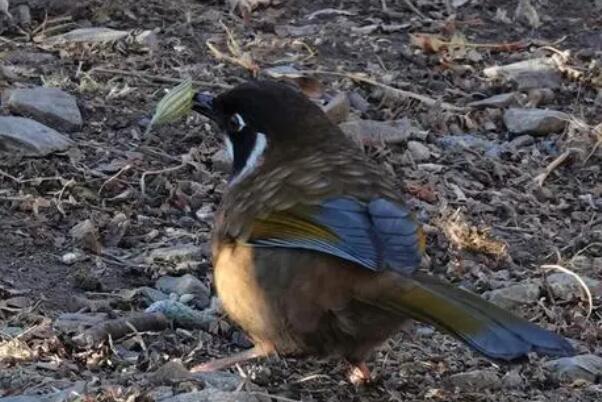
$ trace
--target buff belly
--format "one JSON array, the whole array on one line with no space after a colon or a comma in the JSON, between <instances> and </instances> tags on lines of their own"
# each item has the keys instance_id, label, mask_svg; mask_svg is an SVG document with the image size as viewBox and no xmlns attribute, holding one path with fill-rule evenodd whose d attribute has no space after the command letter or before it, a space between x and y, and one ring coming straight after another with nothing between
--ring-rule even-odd
<instances>
[{"instance_id":1,"label":"buff belly","mask_svg":"<svg viewBox=\"0 0 602 402\"><path fill-rule=\"evenodd\" d=\"M362 303L354 298L357 286L369 286L373 282L376 286L381 274L370 272L332 257L313 252L278 248L253 248L248 246L231 244L220 248L214 258L216 288L225 310L231 319L246 332L257 346L282 354L340 355L352 361L363 361L372 349L398 330L404 319L373 306Z\"/></svg>"}]
</instances>

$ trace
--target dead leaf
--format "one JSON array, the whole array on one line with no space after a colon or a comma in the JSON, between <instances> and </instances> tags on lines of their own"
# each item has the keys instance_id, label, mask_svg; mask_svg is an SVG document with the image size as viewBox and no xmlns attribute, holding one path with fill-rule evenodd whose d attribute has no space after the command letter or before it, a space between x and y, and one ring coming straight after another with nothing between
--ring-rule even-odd
<instances>
[{"instance_id":1,"label":"dead leaf","mask_svg":"<svg viewBox=\"0 0 602 402\"><path fill-rule=\"evenodd\" d=\"M508 251L508 246L503 242L492 237L489 228L479 228L470 224L459 211L456 211L450 216L445 217L436 223L445 233L452 244L459 249L463 249L472 252L485 254L499 259L506 258Z\"/></svg>"},{"instance_id":2,"label":"dead leaf","mask_svg":"<svg viewBox=\"0 0 602 402\"><path fill-rule=\"evenodd\" d=\"M41 208L48 208L52 205L51 201L42 197L37 197L29 196L20 203L19 208L23 211L32 211L37 218Z\"/></svg>"},{"instance_id":3,"label":"dead leaf","mask_svg":"<svg viewBox=\"0 0 602 402\"><path fill-rule=\"evenodd\" d=\"M102 250L102 246L99 239L99 233L97 227L89 218L79 223L73 227L70 231L71 236L77 241L81 243L82 247L91 251L97 254L100 254Z\"/></svg>"},{"instance_id":4,"label":"dead leaf","mask_svg":"<svg viewBox=\"0 0 602 402\"><path fill-rule=\"evenodd\" d=\"M430 185L423 185L421 184L408 182L406 184L406 188L408 192L415 197L421 200L432 204L436 202L438 198L433 187Z\"/></svg>"},{"instance_id":5,"label":"dead leaf","mask_svg":"<svg viewBox=\"0 0 602 402\"><path fill-rule=\"evenodd\" d=\"M460 59L464 58L466 55L466 44L468 43L464 35L459 32L455 32L449 42L448 47L448 53L451 58Z\"/></svg>"},{"instance_id":6,"label":"dead leaf","mask_svg":"<svg viewBox=\"0 0 602 402\"><path fill-rule=\"evenodd\" d=\"M310 77L304 76L300 76L302 77L293 78L293 80L305 95L310 98L317 99L321 98L323 95L323 88L321 83L317 79Z\"/></svg>"},{"instance_id":7,"label":"dead leaf","mask_svg":"<svg viewBox=\"0 0 602 402\"><path fill-rule=\"evenodd\" d=\"M33 357L33 353L31 349L24 343L17 339L13 339L8 341L0 342L0 362L5 361L18 361L29 360Z\"/></svg>"},{"instance_id":8,"label":"dead leaf","mask_svg":"<svg viewBox=\"0 0 602 402\"><path fill-rule=\"evenodd\" d=\"M443 41L441 37L437 35L431 34L423 34L419 33L417 34L410 34L410 43L415 46L420 48L427 53L437 53L443 49L447 47L447 42Z\"/></svg>"},{"instance_id":9,"label":"dead leaf","mask_svg":"<svg viewBox=\"0 0 602 402\"><path fill-rule=\"evenodd\" d=\"M410 34L410 43L415 46L420 48L427 53L437 53L447 51L453 56L454 54L458 58L465 53L467 49L476 49L480 48L500 52L512 52L524 49L527 46L522 42L496 43L475 43L467 42L465 37L460 33L455 33L449 41L445 40L443 36L425 33Z\"/></svg>"}]
</instances>

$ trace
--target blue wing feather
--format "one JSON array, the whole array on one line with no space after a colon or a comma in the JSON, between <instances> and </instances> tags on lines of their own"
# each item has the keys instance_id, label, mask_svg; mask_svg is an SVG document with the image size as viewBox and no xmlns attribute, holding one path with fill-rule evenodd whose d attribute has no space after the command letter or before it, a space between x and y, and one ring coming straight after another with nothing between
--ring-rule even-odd
<instances>
[{"instance_id":1,"label":"blue wing feather","mask_svg":"<svg viewBox=\"0 0 602 402\"><path fill-rule=\"evenodd\" d=\"M413 272L419 264L422 256L420 244L420 228L408 210L403 206L384 199L376 199L366 204L350 197L341 197L327 200L317 207L286 210L287 218L278 221L280 226L285 222L293 221L316 226L333 234L332 238L326 239L317 238L309 233L305 236L299 234L297 230L287 231L281 228L268 236L251 237L250 244L261 247L281 247L305 249L326 253L352 262L374 271L389 269L404 273Z\"/></svg>"}]
</instances>

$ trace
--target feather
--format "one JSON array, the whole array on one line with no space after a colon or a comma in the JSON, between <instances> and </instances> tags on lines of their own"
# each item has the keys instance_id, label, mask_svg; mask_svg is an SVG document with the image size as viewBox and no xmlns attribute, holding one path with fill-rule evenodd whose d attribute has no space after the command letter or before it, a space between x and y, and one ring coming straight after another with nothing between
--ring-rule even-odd
<instances>
[{"instance_id":1,"label":"feather","mask_svg":"<svg viewBox=\"0 0 602 402\"><path fill-rule=\"evenodd\" d=\"M285 247L312 250L332 255L357 264L374 271L383 271L388 269L403 273L413 272L420 263L423 250L423 238L419 226L406 208L396 203L379 198L365 204L352 197L339 197L326 200L318 206L297 205L285 210L273 212L264 218L258 219L254 222L249 241L252 245L260 247Z\"/></svg>"}]
</instances>

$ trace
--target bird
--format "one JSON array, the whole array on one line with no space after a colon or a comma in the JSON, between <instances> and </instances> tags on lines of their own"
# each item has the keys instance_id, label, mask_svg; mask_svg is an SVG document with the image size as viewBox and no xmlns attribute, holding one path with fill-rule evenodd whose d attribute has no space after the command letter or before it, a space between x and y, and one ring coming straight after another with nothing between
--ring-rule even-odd
<instances>
[{"instance_id":1,"label":"bird","mask_svg":"<svg viewBox=\"0 0 602 402\"><path fill-rule=\"evenodd\" d=\"M220 370L242 362L271 355L332 357L344 360L348 366L348 379L357 386L373 381L367 362L373 350L400 330L404 323L414 320L429 324L453 336L477 352L495 361L510 362L522 359L532 352L554 356L571 356L575 350L567 340L446 281L419 269L425 252L426 239L422 227L404 201L404 196L395 181L383 167L376 164L327 117L319 106L289 84L270 80L251 80L215 96L206 92L195 92L192 109L213 121L223 134L223 141L233 163L227 186L215 217L212 235L213 277L214 287L226 313L249 337L254 346L237 354L196 365L190 371L199 372Z\"/></svg>"}]
</instances>

